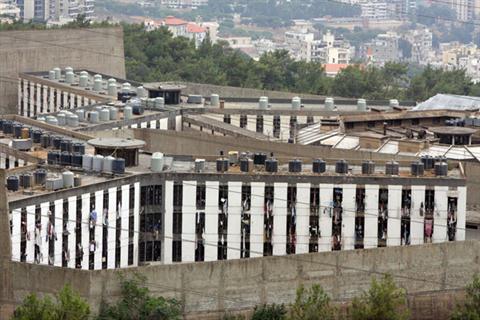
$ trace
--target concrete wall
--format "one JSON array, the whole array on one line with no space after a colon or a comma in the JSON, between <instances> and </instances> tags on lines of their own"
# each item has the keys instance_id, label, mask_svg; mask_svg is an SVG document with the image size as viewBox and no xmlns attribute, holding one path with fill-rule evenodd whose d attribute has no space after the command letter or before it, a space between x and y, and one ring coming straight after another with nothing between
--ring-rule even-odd
<instances>
[{"instance_id":1,"label":"concrete wall","mask_svg":"<svg viewBox=\"0 0 480 320\"><path fill-rule=\"evenodd\" d=\"M362 151L358 151L335 149L323 146L307 146L295 144L290 144L256 140L247 138L237 138L217 136L199 132L177 132L156 130L140 129L134 129L134 133L136 138L143 140L147 143L146 149L154 152L159 151L167 154L176 155L191 155L195 156L218 155L221 149L226 152L230 150L258 152L274 152L276 157L321 158L326 160L349 159L358 161L363 159L383 161L387 161L392 159L392 155ZM416 158L405 156L394 156L397 161L405 160L410 161Z\"/></svg>"},{"instance_id":2,"label":"concrete wall","mask_svg":"<svg viewBox=\"0 0 480 320\"><path fill-rule=\"evenodd\" d=\"M121 27L111 27L113 28L38 30L16 31L0 31L0 113L17 113L16 109L18 90L16 81L19 72L45 71L55 67L63 67L70 66L76 69L87 69L118 77L125 78L125 71L123 37L123 31Z\"/></svg>"}]
</instances>

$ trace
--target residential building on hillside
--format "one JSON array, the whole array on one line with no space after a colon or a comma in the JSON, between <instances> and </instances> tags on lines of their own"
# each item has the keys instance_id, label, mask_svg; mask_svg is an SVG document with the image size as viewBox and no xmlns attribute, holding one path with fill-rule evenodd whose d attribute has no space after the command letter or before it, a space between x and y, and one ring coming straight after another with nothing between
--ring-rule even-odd
<instances>
[{"instance_id":1,"label":"residential building on hillside","mask_svg":"<svg viewBox=\"0 0 480 320\"><path fill-rule=\"evenodd\" d=\"M208 0L160 0L160 4L167 6L170 8L199 8L197 7L208 5Z\"/></svg>"},{"instance_id":2,"label":"residential building on hillside","mask_svg":"<svg viewBox=\"0 0 480 320\"><path fill-rule=\"evenodd\" d=\"M406 33L405 38L411 45L411 56L410 60L415 63L421 65L427 65L431 63L434 58L433 41L433 34L429 29L425 28L426 29L416 29Z\"/></svg>"},{"instance_id":3,"label":"residential building on hillside","mask_svg":"<svg viewBox=\"0 0 480 320\"><path fill-rule=\"evenodd\" d=\"M0 19L9 19L16 20L20 19L21 14L20 9L16 4L14 1L6 1L0 0Z\"/></svg>"},{"instance_id":4,"label":"residential building on hillside","mask_svg":"<svg viewBox=\"0 0 480 320\"><path fill-rule=\"evenodd\" d=\"M366 0L368 1L363 1L359 3L359 4L361 8L361 17L365 19L376 20L384 20L388 18L389 17L389 13L387 10L387 2L379 0Z\"/></svg>"},{"instance_id":5,"label":"residential building on hillside","mask_svg":"<svg viewBox=\"0 0 480 320\"><path fill-rule=\"evenodd\" d=\"M17 0L17 4L20 9L20 16L22 20L27 21L32 21L30 20L41 22L53 21L60 22L60 21L69 22L74 20L80 15L85 15L86 19L93 19L95 13L94 9L95 5L95 0L73 0L69 1L65 0Z\"/></svg>"},{"instance_id":6,"label":"residential building on hillside","mask_svg":"<svg viewBox=\"0 0 480 320\"><path fill-rule=\"evenodd\" d=\"M371 42L367 43L363 46L363 53L367 60L367 63L375 65L382 66L387 62L393 61L397 61L401 58L398 42L400 37L397 33L393 32L389 32L377 35Z\"/></svg>"}]
</instances>

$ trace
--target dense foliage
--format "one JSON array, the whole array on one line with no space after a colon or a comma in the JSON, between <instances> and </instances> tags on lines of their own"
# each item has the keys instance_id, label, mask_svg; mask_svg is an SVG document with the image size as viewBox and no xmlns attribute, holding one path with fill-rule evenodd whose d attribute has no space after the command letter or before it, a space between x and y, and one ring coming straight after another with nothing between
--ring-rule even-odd
<instances>
[{"instance_id":1,"label":"dense foliage","mask_svg":"<svg viewBox=\"0 0 480 320\"><path fill-rule=\"evenodd\" d=\"M472 282L466 288L466 300L464 304L457 306L457 308L451 317L451 320L480 320L480 277L477 273L474 277Z\"/></svg>"},{"instance_id":2,"label":"dense foliage","mask_svg":"<svg viewBox=\"0 0 480 320\"><path fill-rule=\"evenodd\" d=\"M34 294L28 295L20 306L16 309L12 320L88 320L90 316L90 308L86 301L73 291L69 285L66 285L59 293L54 300L47 296L43 298L39 298Z\"/></svg>"},{"instance_id":3,"label":"dense foliage","mask_svg":"<svg viewBox=\"0 0 480 320\"><path fill-rule=\"evenodd\" d=\"M288 320L335 320L337 310L330 305L330 297L328 296L320 285L314 285L310 288L306 290L304 286L300 286L297 290L295 302L291 305L288 316Z\"/></svg>"}]
</instances>

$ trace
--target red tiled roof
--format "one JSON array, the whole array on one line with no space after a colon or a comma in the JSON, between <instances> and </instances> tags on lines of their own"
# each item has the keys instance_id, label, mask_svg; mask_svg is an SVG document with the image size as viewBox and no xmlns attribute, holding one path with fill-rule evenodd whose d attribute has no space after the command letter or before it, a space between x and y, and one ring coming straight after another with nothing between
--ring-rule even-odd
<instances>
[{"instance_id":1,"label":"red tiled roof","mask_svg":"<svg viewBox=\"0 0 480 320\"><path fill-rule=\"evenodd\" d=\"M325 72L328 73L337 73L349 66L348 64L324 64Z\"/></svg>"},{"instance_id":2,"label":"red tiled roof","mask_svg":"<svg viewBox=\"0 0 480 320\"><path fill-rule=\"evenodd\" d=\"M188 23L187 26L187 32L192 33L202 33L206 32L206 29L194 23Z\"/></svg>"},{"instance_id":3,"label":"red tiled roof","mask_svg":"<svg viewBox=\"0 0 480 320\"><path fill-rule=\"evenodd\" d=\"M164 20L163 23L168 26L176 26L183 25L187 24L187 21L171 16L167 16Z\"/></svg>"}]
</instances>

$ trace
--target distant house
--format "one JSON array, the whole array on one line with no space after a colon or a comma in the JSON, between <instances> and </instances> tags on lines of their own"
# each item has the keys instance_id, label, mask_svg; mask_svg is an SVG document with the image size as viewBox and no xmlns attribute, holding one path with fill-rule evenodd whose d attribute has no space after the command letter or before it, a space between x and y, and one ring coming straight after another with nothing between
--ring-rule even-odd
<instances>
[{"instance_id":1,"label":"distant house","mask_svg":"<svg viewBox=\"0 0 480 320\"><path fill-rule=\"evenodd\" d=\"M195 23L186 21L172 16L169 16L162 20L158 20L148 19L144 20L144 26L147 31L152 31L157 29L161 27L167 27L170 32L176 37L182 36L195 41L195 45L198 47L206 37L208 32L207 28L201 26Z\"/></svg>"},{"instance_id":2,"label":"distant house","mask_svg":"<svg viewBox=\"0 0 480 320\"><path fill-rule=\"evenodd\" d=\"M334 77L342 70L348 67L350 65L348 64L339 63L337 64L332 63L328 63L323 65L325 70L324 71L327 77Z\"/></svg>"}]
</instances>

